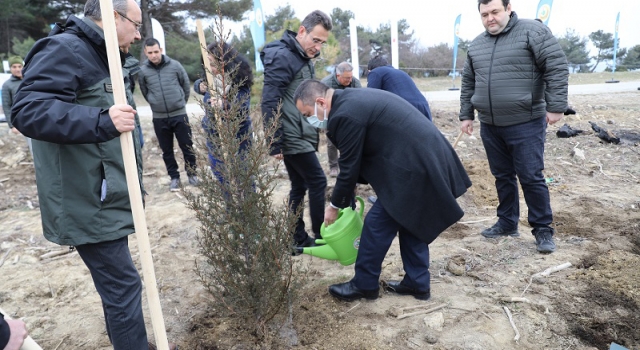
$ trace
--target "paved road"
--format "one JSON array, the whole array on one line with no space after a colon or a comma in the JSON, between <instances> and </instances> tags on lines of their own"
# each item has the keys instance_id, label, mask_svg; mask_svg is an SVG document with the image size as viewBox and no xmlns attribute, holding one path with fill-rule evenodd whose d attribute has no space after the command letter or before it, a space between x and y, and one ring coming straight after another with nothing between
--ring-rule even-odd
<instances>
[{"instance_id":1,"label":"paved road","mask_svg":"<svg viewBox=\"0 0 640 350\"><path fill-rule=\"evenodd\" d=\"M640 87L640 81L636 82L607 83L595 84L569 85L569 95L606 93L619 92L637 92L640 96L640 92L637 87ZM454 91L433 91L423 92L428 101L452 101L460 99L460 90L456 90Z\"/></svg>"},{"instance_id":2,"label":"paved road","mask_svg":"<svg viewBox=\"0 0 640 350\"><path fill-rule=\"evenodd\" d=\"M569 87L569 94L592 94L618 92L637 92L640 96L640 92L637 87L640 87L640 81L636 82L607 83L595 84L571 85ZM423 92L428 101L459 101L460 97L460 90L455 91L433 91ZM189 103L187 106L187 112L189 116L194 115L202 115L203 113L201 106L196 103ZM150 117L152 116L150 108L147 106L139 106L137 109L141 117Z\"/></svg>"}]
</instances>

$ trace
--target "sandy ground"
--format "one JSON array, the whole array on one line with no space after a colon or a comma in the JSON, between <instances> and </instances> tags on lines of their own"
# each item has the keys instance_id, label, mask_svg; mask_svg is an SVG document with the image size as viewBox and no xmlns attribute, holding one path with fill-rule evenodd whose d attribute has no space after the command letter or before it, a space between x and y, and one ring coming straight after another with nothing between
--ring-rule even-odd
<instances>
[{"instance_id":1,"label":"sandy ground","mask_svg":"<svg viewBox=\"0 0 640 350\"><path fill-rule=\"evenodd\" d=\"M427 302L383 293L377 301L347 303L334 300L327 292L328 285L350 279L353 267L304 255L295 259L309 268L309 283L303 287L303 300L292 308L299 349L605 349L612 342L640 349L640 147L640 91L633 90L608 93L572 94L569 101L579 113L548 129L545 173L551 193L558 251L551 255L536 254L534 240L526 221L526 205L521 198L520 238L486 240L478 233L495 221L496 194L476 124L476 136L462 138L456 148L474 184L459 201L467 213L463 219L442 234L431 246L432 299ZM2 131L0 145L0 307L26 322L33 337L44 349L109 349L100 302L86 267L75 252L50 258L41 258L48 253L69 251L43 239L33 169L24 138ZM199 255L196 241L197 227L183 197L168 191L168 180L149 118L143 116L145 183L148 193L146 217L167 334L184 349L252 349L262 347L235 329L233 320L219 318L207 313L207 295L194 273L194 261ZM431 103L435 115L434 122L453 144L458 132L457 102L434 99ZM384 262L382 279L399 279L404 274L396 242ZM589 120L621 137L621 144L603 143L590 128ZM564 122L585 132L574 138L556 138L556 131ZM397 319L399 307L419 307L402 311L408 313L445 304L439 311ZM533 277L538 272L568 262L573 266L545 277ZM288 179L281 178L275 201L287 196ZM130 245L136 264L140 261L135 236L131 236ZM153 333L145 296L144 305L150 339ZM520 339L509 322L505 308L510 311ZM323 166L327 167L323 144L319 155ZM371 189L361 188L362 196L372 194ZM511 297L524 298L521 302L506 301Z\"/></svg>"}]
</instances>

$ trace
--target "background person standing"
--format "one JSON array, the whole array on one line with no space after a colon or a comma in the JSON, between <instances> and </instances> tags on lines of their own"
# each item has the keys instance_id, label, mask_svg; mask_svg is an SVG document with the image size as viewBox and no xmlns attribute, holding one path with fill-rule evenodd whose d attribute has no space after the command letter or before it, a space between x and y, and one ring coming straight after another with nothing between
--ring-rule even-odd
<instances>
[{"instance_id":1,"label":"background person standing","mask_svg":"<svg viewBox=\"0 0 640 350\"><path fill-rule=\"evenodd\" d=\"M11 56L9 61L11 76L2 86L2 105L8 126L13 133L19 135L20 133L12 124L11 108L13 104L19 86L23 78L22 74L23 64L23 59L18 56ZM33 159L32 143L30 138L25 137L32 157Z\"/></svg>"},{"instance_id":2,"label":"background person standing","mask_svg":"<svg viewBox=\"0 0 640 350\"><path fill-rule=\"evenodd\" d=\"M358 79L353 77L353 67L350 63L345 61L337 65L333 74L331 74L322 79L321 82L333 89L357 88L362 88L361 84ZM339 172L338 161L338 150L332 142L327 137L327 152L330 171L330 177L337 177Z\"/></svg>"},{"instance_id":3,"label":"background person standing","mask_svg":"<svg viewBox=\"0 0 640 350\"><path fill-rule=\"evenodd\" d=\"M481 232L484 237L491 238L518 236L519 206L518 179L528 208L528 221L536 240L537 250L542 253L555 252L554 229L550 226L553 220L549 192L543 173L544 165L544 147L547 124L559 121L568 107L568 70L566 57L560 45L547 26L536 20L521 19L512 11L510 0L478 0L478 8L482 22L486 30L470 43L462 75L460 109L461 131L471 135L473 131L474 110L477 110L481 129L481 137L487 156L491 172L494 176L499 202L497 209L498 222Z\"/></svg>"},{"instance_id":4,"label":"background person standing","mask_svg":"<svg viewBox=\"0 0 640 350\"><path fill-rule=\"evenodd\" d=\"M141 65L138 75L138 82L142 94L152 109L154 130L163 154L163 160L171 180L170 185L170 191L179 191L181 186L179 168L173 151L174 135L183 154L189 183L194 186L198 186L198 179L196 175L196 157L193 149L192 134L186 110L186 104L190 95L190 83L187 73L180 63L163 54L163 50L157 40L153 38L145 39L144 52L148 60Z\"/></svg>"},{"instance_id":5,"label":"background person standing","mask_svg":"<svg viewBox=\"0 0 640 350\"><path fill-rule=\"evenodd\" d=\"M325 200L326 178L316 154L319 138L318 130L305 119L296 108L293 96L295 90L303 80L316 77L312 60L319 56L321 48L327 41L332 25L331 18L317 9L304 18L297 32L286 30L281 39L267 44L260 54L264 67L264 84L262 98L262 113L265 117L265 125L269 125L278 111L280 111L279 127L272 140L270 154L279 160L283 160L290 180L289 206L295 213L303 202L305 194L309 190L309 208L313 232L316 239L321 238L320 231ZM306 233L304 221L301 214L297 221L293 238L297 246L315 246L315 240Z\"/></svg>"},{"instance_id":6,"label":"background person standing","mask_svg":"<svg viewBox=\"0 0 640 350\"><path fill-rule=\"evenodd\" d=\"M432 122L432 117L429 105L427 99L418 88L412 78L404 71L393 68L383 56L376 56L370 60L368 64L367 87L384 90L396 94L409 102Z\"/></svg>"}]
</instances>

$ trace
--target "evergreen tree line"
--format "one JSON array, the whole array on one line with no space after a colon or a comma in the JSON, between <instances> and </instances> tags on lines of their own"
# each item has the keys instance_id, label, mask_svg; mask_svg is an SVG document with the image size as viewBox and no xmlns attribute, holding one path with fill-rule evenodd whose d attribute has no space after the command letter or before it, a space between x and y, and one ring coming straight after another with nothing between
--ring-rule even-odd
<instances>
[{"instance_id":1,"label":"evergreen tree line","mask_svg":"<svg viewBox=\"0 0 640 350\"><path fill-rule=\"evenodd\" d=\"M192 19L217 17L240 22L253 5L253 0L189 0L180 2L153 0L141 0L143 26L141 33L143 37L151 37L151 18L158 20L165 29L166 53L183 64L191 79L196 79L203 73L198 39ZM0 58L4 58L16 54L24 57L36 40L48 34L51 24L64 21L70 14L81 14L86 0L63 0L52 2L37 0L0 0ZM447 43L426 47L421 46L408 22L402 18L398 25L400 68L415 77L430 76L448 76L452 70L453 47ZM558 38L573 72L593 72L599 64L605 63L608 71L612 69L614 44L613 34L598 30L583 38L574 29L569 29ZM350 59L349 19L355 17L353 12L335 8L330 14L333 20L334 28L320 58L316 60L316 74L319 79L328 74L327 67ZM361 73L366 71L366 63L376 55L390 55L390 24L381 24L376 29L357 26L359 59ZM277 8L274 14L265 17L266 42L279 39L286 29L296 31L300 23L299 15L288 5ZM620 39L616 56L616 71L640 69L640 45L623 49ZM255 52L249 26L245 25L239 35L232 37L231 43L255 65ZM456 70L462 69L469 40L459 40ZM142 61L141 42L131 49ZM594 48L592 56L589 44Z\"/></svg>"}]
</instances>

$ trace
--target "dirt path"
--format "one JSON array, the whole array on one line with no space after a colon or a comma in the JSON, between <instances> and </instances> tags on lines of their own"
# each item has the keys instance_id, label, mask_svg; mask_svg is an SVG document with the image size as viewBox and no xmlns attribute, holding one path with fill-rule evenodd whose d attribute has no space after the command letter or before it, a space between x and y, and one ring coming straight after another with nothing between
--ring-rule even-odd
<instances>
[{"instance_id":1,"label":"dirt path","mask_svg":"<svg viewBox=\"0 0 640 350\"><path fill-rule=\"evenodd\" d=\"M478 232L494 222L497 199L480 139L464 137L456 148L475 185L459 200L467 214L431 245L432 300L424 302L383 293L377 301L346 303L336 301L327 294L327 285L347 280L353 275L353 267L306 256L296 258L309 268L310 283L304 287L302 303L293 309L299 349L604 349L612 340L631 348L640 348L640 254L640 109L638 91L591 95L572 95L570 101L579 114L565 119L566 124L585 131L576 138L560 139L554 135L560 125L548 128L545 173L550 186L558 251L550 255L537 254L526 220L520 220L520 239L486 240ZM75 252L44 260L38 258L48 252L67 250L47 242L42 235L33 170L23 138L4 133L0 137L0 225L3 231L0 241L0 306L26 321L34 339L46 349L109 349L100 303L87 270ZM168 181L149 118L142 118L146 142L144 153L146 189L150 194L145 208L168 337L178 342L183 349L257 349L234 329L232 320L205 318L207 296L194 274L194 261L198 255L195 224L181 197L168 191ZM453 142L458 130L456 101L432 101L436 125ZM403 271L397 245L393 245L383 267L382 278L401 278ZM398 319L392 314L399 308L420 305L447 305L434 313ZM603 143L591 130L589 120L623 137L619 145ZM569 261L573 266L544 278L531 278L534 274ZM518 343L503 307L509 308L520 336ZM285 198L289 185L284 177L278 187L278 198ZM133 235L129 245L138 263L136 242ZM523 297L529 302L504 302L507 297ZM526 205L521 201L522 219L526 217ZM320 152L321 162L326 166L326 153ZM363 187L362 195L371 194Z\"/></svg>"}]
</instances>

